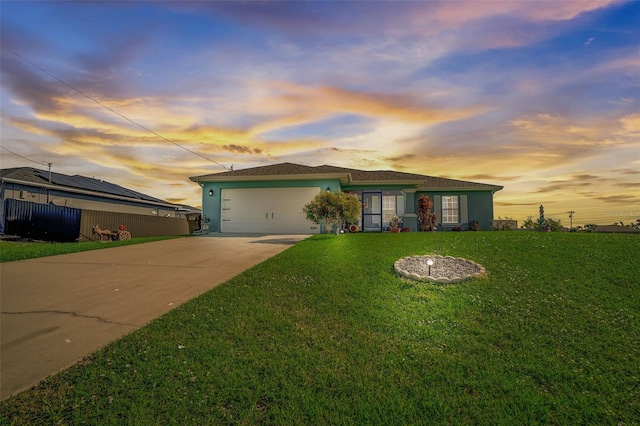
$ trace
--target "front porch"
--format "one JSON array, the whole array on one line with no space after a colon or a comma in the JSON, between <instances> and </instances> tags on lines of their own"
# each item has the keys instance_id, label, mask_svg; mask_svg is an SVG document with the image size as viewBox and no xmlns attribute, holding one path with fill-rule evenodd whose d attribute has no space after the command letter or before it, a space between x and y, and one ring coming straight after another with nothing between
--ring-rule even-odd
<instances>
[{"instance_id":1,"label":"front porch","mask_svg":"<svg viewBox=\"0 0 640 426\"><path fill-rule=\"evenodd\" d=\"M362 214L359 223L357 223L358 228L364 232L384 232L390 230L390 221L393 216L397 216L401 222L401 227L406 227L413 231L417 231L417 216L414 212L415 208L415 204L414 199L415 191L410 190L392 189L369 189L363 190L348 191L357 195L362 203Z\"/></svg>"}]
</instances>

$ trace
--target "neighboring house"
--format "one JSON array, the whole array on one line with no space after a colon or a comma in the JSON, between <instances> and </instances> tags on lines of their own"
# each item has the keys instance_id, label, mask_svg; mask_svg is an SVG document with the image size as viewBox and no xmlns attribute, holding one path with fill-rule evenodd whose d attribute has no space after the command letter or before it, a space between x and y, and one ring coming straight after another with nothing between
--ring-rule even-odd
<instances>
[{"instance_id":1,"label":"neighboring house","mask_svg":"<svg viewBox=\"0 0 640 426\"><path fill-rule=\"evenodd\" d=\"M5 200L13 199L43 204L50 204L78 209L166 217L183 217L194 210L187 207L170 203L102 180L77 175L70 176L27 167L0 169L0 200L2 208L0 208L0 234L4 229L4 210Z\"/></svg>"},{"instance_id":2,"label":"neighboring house","mask_svg":"<svg viewBox=\"0 0 640 426\"><path fill-rule=\"evenodd\" d=\"M382 231L388 229L390 216L397 215L402 219L403 225L414 231L418 229L417 202L422 193L428 195L434 201L434 210L438 215L438 228L444 230L460 227L467 230L469 221L478 221L482 230L491 230L493 218L493 194L504 187L499 186L392 171L366 171L325 165L314 167L288 163L272 165L191 177L203 190L202 211L204 220L209 222L209 232L280 233L319 233L319 227L307 220L302 208L318 193L326 190L356 193L363 205L362 214L358 227L365 232Z\"/></svg>"},{"instance_id":3,"label":"neighboring house","mask_svg":"<svg viewBox=\"0 0 640 426\"><path fill-rule=\"evenodd\" d=\"M637 229L625 226L613 224L614 225L597 225L592 228L591 232L598 233L636 233L636 234L640 233L640 229Z\"/></svg>"}]
</instances>

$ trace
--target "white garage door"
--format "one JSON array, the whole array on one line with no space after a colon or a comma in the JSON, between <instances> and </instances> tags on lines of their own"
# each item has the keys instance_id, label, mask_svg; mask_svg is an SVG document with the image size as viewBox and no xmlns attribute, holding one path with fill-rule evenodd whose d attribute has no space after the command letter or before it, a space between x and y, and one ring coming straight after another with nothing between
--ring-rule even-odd
<instances>
[{"instance_id":1,"label":"white garage door","mask_svg":"<svg viewBox=\"0 0 640 426\"><path fill-rule=\"evenodd\" d=\"M221 193L222 200L221 207L221 232L268 233L297 233L310 234L319 232L319 226L307 220L301 208L320 192L320 187L306 187L304 188L257 188L223 189Z\"/></svg>"}]
</instances>

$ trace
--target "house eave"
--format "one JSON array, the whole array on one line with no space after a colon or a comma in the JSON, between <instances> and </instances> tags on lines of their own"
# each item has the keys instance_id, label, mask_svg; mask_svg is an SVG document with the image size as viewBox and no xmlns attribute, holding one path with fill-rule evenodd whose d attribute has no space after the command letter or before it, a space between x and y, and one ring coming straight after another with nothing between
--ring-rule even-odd
<instances>
[{"instance_id":1,"label":"house eave","mask_svg":"<svg viewBox=\"0 0 640 426\"><path fill-rule=\"evenodd\" d=\"M351 183L351 174L331 174L323 173L321 174L298 174L276 175L267 175L221 176L210 175L190 177L190 180L199 184L209 182L256 182L279 181L290 181L313 180L321 179L326 180L336 179L340 181L342 185L347 185Z\"/></svg>"},{"instance_id":2,"label":"house eave","mask_svg":"<svg viewBox=\"0 0 640 426\"><path fill-rule=\"evenodd\" d=\"M457 191L464 191L468 192L475 191L489 191L496 192L504 188L501 186L487 185L485 186L479 186L467 187L463 186L449 187L431 187L423 186L418 188L418 191L432 191L436 192Z\"/></svg>"},{"instance_id":3,"label":"house eave","mask_svg":"<svg viewBox=\"0 0 640 426\"><path fill-rule=\"evenodd\" d=\"M132 202L154 206L174 209L178 206L168 203L162 203L139 199L120 196L98 192L85 190L69 187L45 183L39 183L9 178L2 178L2 183L13 183L32 187L57 190L66 192L92 196L109 199Z\"/></svg>"},{"instance_id":4,"label":"house eave","mask_svg":"<svg viewBox=\"0 0 640 426\"><path fill-rule=\"evenodd\" d=\"M486 184L471 184L467 185L462 181L458 181L461 185L445 186L426 186L428 176L423 179L372 179L366 180L354 179L353 173L343 172L327 173L307 173L283 174L247 175L228 173L205 175L190 177L190 180L197 183L202 186L204 183L227 182L261 182L284 181L333 180L339 180L341 185L349 187L382 186L399 186L409 189L414 189L418 191L491 191L495 192L504 188L501 186Z\"/></svg>"},{"instance_id":5,"label":"house eave","mask_svg":"<svg viewBox=\"0 0 640 426\"><path fill-rule=\"evenodd\" d=\"M413 189L414 188L419 188L423 181L409 180L371 180L369 181L352 181L348 184L351 186L382 186L389 185L398 186L402 186Z\"/></svg>"},{"instance_id":6,"label":"house eave","mask_svg":"<svg viewBox=\"0 0 640 426\"><path fill-rule=\"evenodd\" d=\"M391 185L406 186L412 188L418 188L422 181L410 180L354 180L351 174L338 174L323 173L319 174L298 174L276 175L220 176L211 175L190 177L190 180L200 184L208 182L247 182L254 181L258 182L279 181L324 180L338 179L343 186L374 186Z\"/></svg>"}]
</instances>

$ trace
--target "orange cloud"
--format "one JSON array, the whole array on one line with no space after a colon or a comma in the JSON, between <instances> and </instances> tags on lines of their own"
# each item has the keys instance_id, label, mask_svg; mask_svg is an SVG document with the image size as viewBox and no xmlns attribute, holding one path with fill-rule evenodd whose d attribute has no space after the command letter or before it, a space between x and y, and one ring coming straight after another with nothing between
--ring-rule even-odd
<instances>
[{"instance_id":1,"label":"orange cloud","mask_svg":"<svg viewBox=\"0 0 640 426\"><path fill-rule=\"evenodd\" d=\"M569 20L583 13L608 6L614 0L584 0L580 1L556 2L535 2L513 1L492 2L468 1L445 2L440 4L435 10L429 10L429 14L424 14L429 18L441 23L445 26L449 27L453 25L459 26L472 21L482 20L497 16L510 16L535 21L556 21Z\"/></svg>"},{"instance_id":2,"label":"orange cloud","mask_svg":"<svg viewBox=\"0 0 640 426\"><path fill-rule=\"evenodd\" d=\"M328 86L304 86L291 83L272 83L273 88L281 94L269 97L260 103L273 112L274 117L252 127L249 133L255 135L282 128L318 121L340 114L351 114L378 119L384 121L391 121L420 123L424 125L458 120L478 114L487 110L487 106L476 106L460 108L447 108L422 105L418 100L407 96L377 94L360 92Z\"/></svg>"},{"instance_id":3,"label":"orange cloud","mask_svg":"<svg viewBox=\"0 0 640 426\"><path fill-rule=\"evenodd\" d=\"M622 117L617 121L621 124L622 128L614 134L626 138L634 139L636 143L640 140L640 112L635 114L630 114Z\"/></svg>"}]
</instances>

